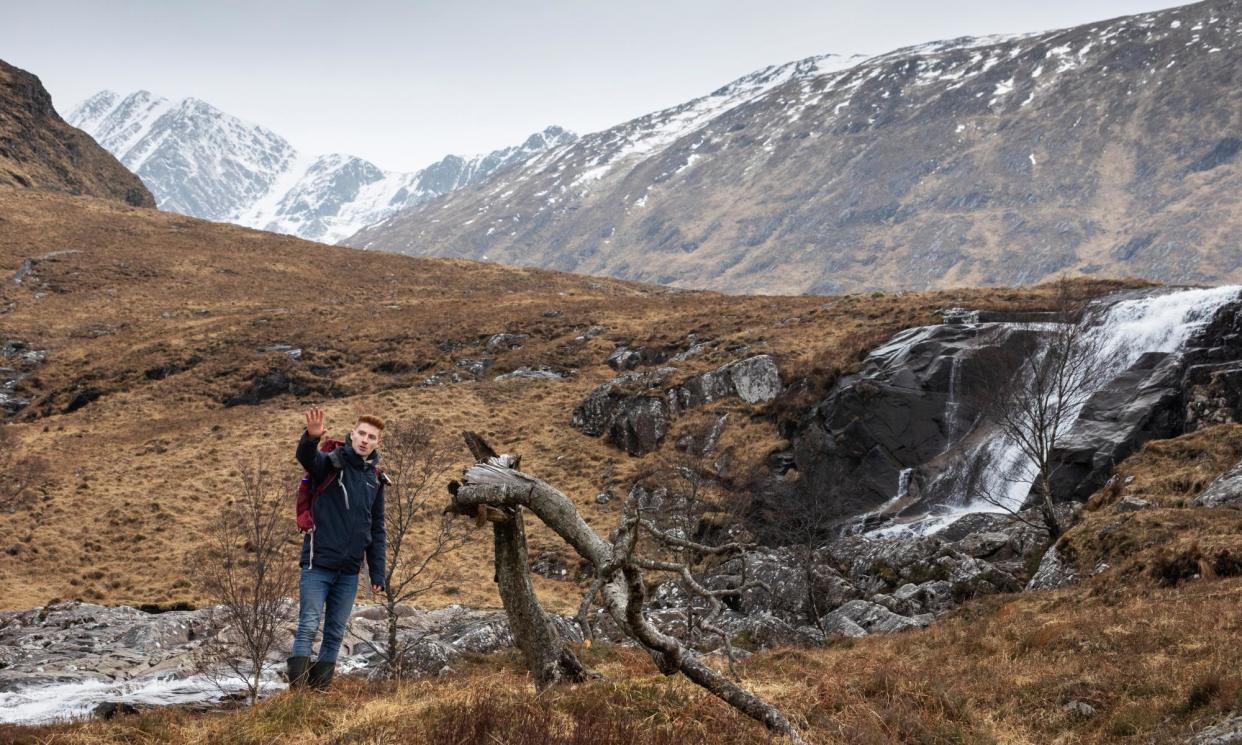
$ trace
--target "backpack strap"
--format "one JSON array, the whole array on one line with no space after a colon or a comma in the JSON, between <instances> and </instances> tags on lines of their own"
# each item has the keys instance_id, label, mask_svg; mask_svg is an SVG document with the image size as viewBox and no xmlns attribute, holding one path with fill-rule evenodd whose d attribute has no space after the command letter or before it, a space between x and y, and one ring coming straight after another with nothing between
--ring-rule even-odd
<instances>
[{"instance_id":1,"label":"backpack strap","mask_svg":"<svg viewBox=\"0 0 1242 745\"><path fill-rule=\"evenodd\" d=\"M337 469L330 469L324 479L312 490L311 497L312 501L320 495L332 482L340 473Z\"/></svg>"}]
</instances>

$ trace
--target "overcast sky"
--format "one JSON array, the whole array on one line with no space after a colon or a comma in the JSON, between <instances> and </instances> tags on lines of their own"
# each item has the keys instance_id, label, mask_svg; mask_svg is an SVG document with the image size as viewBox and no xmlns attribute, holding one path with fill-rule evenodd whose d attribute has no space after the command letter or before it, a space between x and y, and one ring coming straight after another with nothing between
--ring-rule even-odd
<instances>
[{"instance_id":1,"label":"overcast sky","mask_svg":"<svg viewBox=\"0 0 1242 745\"><path fill-rule=\"evenodd\" d=\"M825 53L876 54L919 42L963 36L1048 30L1182 3L1138 0L1044 0L1034 3L987 0L606 0L459 0L455 2L235 0L124 0L77 2L0 0L0 58L40 76L61 114L101 88L126 93L143 88L170 98L198 97L241 118L264 125L308 153L342 152L365 157L386 170L415 170L449 153L473 154L512 144L552 123L585 134L698 96L759 68Z\"/></svg>"}]
</instances>

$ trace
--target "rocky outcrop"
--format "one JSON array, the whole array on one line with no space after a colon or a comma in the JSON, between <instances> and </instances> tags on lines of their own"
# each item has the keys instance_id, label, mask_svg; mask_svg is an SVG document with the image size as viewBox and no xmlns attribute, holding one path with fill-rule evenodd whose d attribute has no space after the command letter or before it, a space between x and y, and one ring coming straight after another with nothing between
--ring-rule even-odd
<instances>
[{"instance_id":1,"label":"rocky outcrop","mask_svg":"<svg viewBox=\"0 0 1242 745\"><path fill-rule=\"evenodd\" d=\"M1054 545L1043 556L1038 568L1027 584L1025 590L1038 590L1055 589L1072 584L1078 580L1077 571L1073 563L1064 557Z\"/></svg>"},{"instance_id":2,"label":"rocky outcrop","mask_svg":"<svg viewBox=\"0 0 1242 745\"><path fill-rule=\"evenodd\" d=\"M0 61L0 186L56 191L122 201L134 206L155 208L154 198L141 181L88 135L66 123L53 108L51 97L36 76Z\"/></svg>"},{"instance_id":3,"label":"rocky outcrop","mask_svg":"<svg viewBox=\"0 0 1242 745\"><path fill-rule=\"evenodd\" d=\"M597 387L574 408L571 425L590 436L606 435L607 440L632 455L639 455L657 450L666 436L672 419L679 413L723 398L737 397L747 403L758 403L775 398L781 388L781 379L775 362L769 355L757 355L691 378L679 385L669 387L664 384L677 372L675 368L663 367L647 372L627 372Z\"/></svg>"},{"instance_id":4,"label":"rocky outcrop","mask_svg":"<svg viewBox=\"0 0 1242 745\"><path fill-rule=\"evenodd\" d=\"M1236 715L1202 730L1186 741L1186 745L1242 745L1242 715Z\"/></svg>"},{"instance_id":5,"label":"rocky outcrop","mask_svg":"<svg viewBox=\"0 0 1242 745\"><path fill-rule=\"evenodd\" d=\"M1194 499L1194 506L1207 507L1229 506L1242 509L1242 461L1215 479Z\"/></svg>"},{"instance_id":6,"label":"rocky outcrop","mask_svg":"<svg viewBox=\"0 0 1242 745\"><path fill-rule=\"evenodd\" d=\"M852 536L835 539L810 551L805 545L755 549L744 555L746 578L761 582L725 599L728 607L718 625L727 630L745 629L748 620L761 616L770 627L780 623L787 633L822 640L824 634L854 636L924 627L971 597L1021 590L1030 564L1046 546L1041 533L1022 520L994 513L979 521L980 515L967 516L963 525L951 524L942 535L882 537ZM653 609L671 623L681 623L687 603L701 609L702 601L686 592L677 579L661 583L650 596ZM700 581L709 589L722 590L741 584L741 561L734 559L719 566Z\"/></svg>"}]
</instances>

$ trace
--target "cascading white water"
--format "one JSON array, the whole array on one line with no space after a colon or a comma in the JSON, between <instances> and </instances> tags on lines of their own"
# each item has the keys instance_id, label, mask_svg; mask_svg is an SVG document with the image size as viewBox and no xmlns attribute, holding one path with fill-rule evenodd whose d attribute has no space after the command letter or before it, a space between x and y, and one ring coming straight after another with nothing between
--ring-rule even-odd
<instances>
[{"instance_id":1,"label":"cascading white water","mask_svg":"<svg viewBox=\"0 0 1242 745\"><path fill-rule=\"evenodd\" d=\"M1096 343L1090 345L1107 363L1099 377L1091 382L1090 392L1098 391L1148 352L1174 353L1180 351L1190 337L1207 323L1221 306L1239 298L1242 286L1226 286L1216 288L1183 290L1114 302L1081 321L1090 326L1088 333L1096 336ZM873 537L908 533L931 534L969 513L1012 511L1022 505L1037 474L1034 463L1014 444L999 436L993 436L964 451L939 477L961 485L960 490L933 511L913 522L891 524L869 532ZM1081 410L1080 402L1065 419L1071 427ZM947 420L953 423L956 413L952 403L946 405ZM956 397L950 382L950 402Z\"/></svg>"},{"instance_id":2,"label":"cascading white water","mask_svg":"<svg viewBox=\"0 0 1242 745\"><path fill-rule=\"evenodd\" d=\"M914 468L906 468L901 471L899 475L897 493L895 497L895 501L900 501L909 495L909 487Z\"/></svg>"},{"instance_id":3,"label":"cascading white water","mask_svg":"<svg viewBox=\"0 0 1242 745\"><path fill-rule=\"evenodd\" d=\"M948 388L948 395L945 408L946 414L945 419L947 447L950 447L956 436L959 426L958 422L960 406L958 391L961 357L955 355L950 362L950 376Z\"/></svg>"},{"instance_id":4,"label":"cascading white water","mask_svg":"<svg viewBox=\"0 0 1242 745\"><path fill-rule=\"evenodd\" d=\"M37 724L78 719L91 716L96 706L103 702L120 702L143 706L158 706L179 704L216 702L224 692L234 693L246 690L244 682L237 678L222 678L217 681L203 675L178 676L170 674L161 674L121 681L95 680L46 684L8 692L0 692L0 723ZM284 681L273 668L266 671L260 683L260 695L265 696L286 688ZM366 665L365 661L358 657L341 657L336 674L344 674Z\"/></svg>"}]
</instances>

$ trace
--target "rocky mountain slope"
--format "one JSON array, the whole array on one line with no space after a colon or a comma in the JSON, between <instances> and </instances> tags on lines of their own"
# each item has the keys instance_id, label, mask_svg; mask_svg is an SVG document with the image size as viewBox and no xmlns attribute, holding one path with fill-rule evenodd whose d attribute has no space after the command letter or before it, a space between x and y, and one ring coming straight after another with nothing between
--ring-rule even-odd
<instances>
[{"instance_id":1,"label":"rocky mountain slope","mask_svg":"<svg viewBox=\"0 0 1242 745\"><path fill-rule=\"evenodd\" d=\"M58 191L120 200L135 206L154 206L154 200L143 184L88 136L65 122L54 110L50 96L36 76L0 60L0 187L16 187Z\"/></svg>"},{"instance_id":2,"label":"rocky mountain slope","mask_svg":"<svg viewBox=\"0 0 1242 745\"><path fill-rule=\"evenodd\" d=\"M1139 276L1181 283L1242 280L1242 191L1242 117L1234 100L1242 82L1242 5L1236 0L1210 0L1188 6L1018 37L959 39L907 48L862 61L816 58L756 73L695 101L580 138L494 178L402 212L348 240L349 245L427 255L459 256L679 285L751 292L825 292L1033 282L1059 274Z\"/></svg>"},{"instance_id":3,"label":"rocky mountain slope","mask_svg":"<svg viewBox=\"0 0 1242 745\"><path fill-rule=\"evenodd\" d=\"M388 172L361 158L339 154L315 156L301 153L276 133L236 118L196 98L173 101L142 90L124 96L105 90L87 99L68 115L69 122L89 133L151 188L161 209L217 221L225 221L332 243L395 212L480 180L493 173L551 147L571 142L575 136L555 126L531 135L524 143L468 159L453 154L415 173Z\"/></svg>"}]
</instances>

